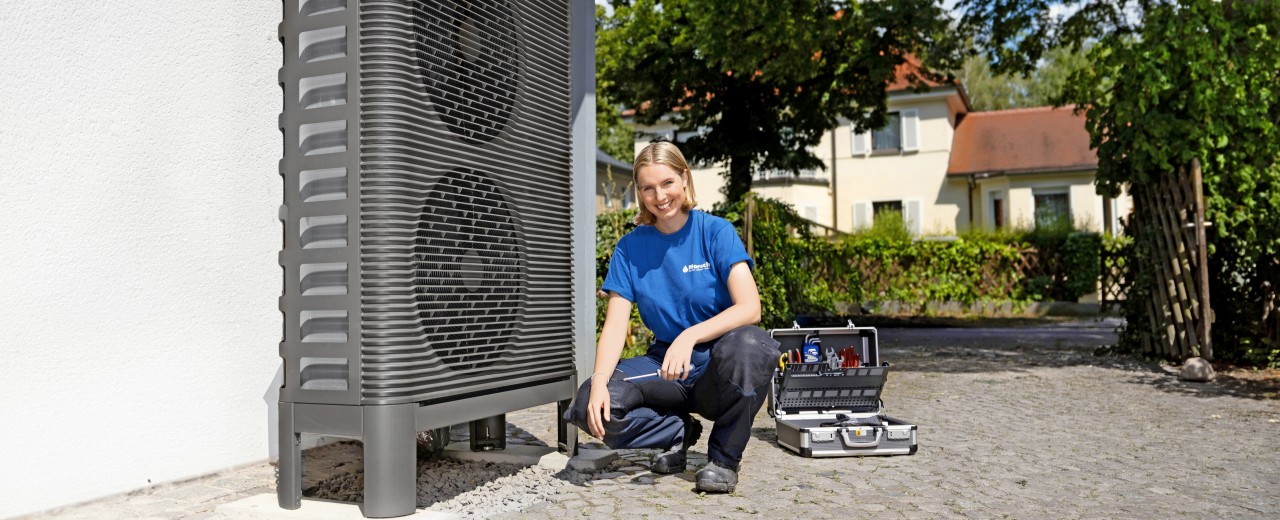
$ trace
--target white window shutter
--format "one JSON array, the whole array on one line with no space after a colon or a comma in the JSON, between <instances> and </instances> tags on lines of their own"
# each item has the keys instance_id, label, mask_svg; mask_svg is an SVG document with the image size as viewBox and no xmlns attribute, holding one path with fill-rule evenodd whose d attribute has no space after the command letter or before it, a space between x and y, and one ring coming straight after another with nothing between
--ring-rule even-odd
<instances>
[{"instance_id":1,"label":"white window shutter","mask_svg":"<svg viewBox=\"0 0 1280 520\"><path fill-rule=\"evenodd\" d=\"M918 151L920 147L919 143L918 120L918 109L910 109L900 111L901 119L901 128L902 134L901 139L902 151Z\"/></svg>"},{"instance_id":2,"label":"white window shutter","mask_svg":"<svg viewBox=\"0 0 1280 520\"><path fill-rule=\"evenodd\" d=\"M871 226L871 204L864 202L858 202L853 205L852 216L853 214L853 229L856 230L867 228Z\"/></svg>"},{"instance_id":3,"label":"white window shutter","mask_svg":"<svg viewBox=\"0 0 1280 520\"><path fill-rule=\"evenodd\" d=\"M851 125L852 143L852 155L856 157L866 155L868 147L867 145L868 139L868 133L860 133L853 131L853 127Z\"/></svg>"},{"instance_id":4,"label":"white window shutter","mask_svg":"<svg viewBox=\"0 0 1280 520\"><path fill-rule=\"evenodd\" d=\"M912 235L918 237L922 235L923 226L922 225L922 205L920 200L906 200L904 206L904 213L903 217L907 221L906 224Z\"/></svg>"}]
</instances>

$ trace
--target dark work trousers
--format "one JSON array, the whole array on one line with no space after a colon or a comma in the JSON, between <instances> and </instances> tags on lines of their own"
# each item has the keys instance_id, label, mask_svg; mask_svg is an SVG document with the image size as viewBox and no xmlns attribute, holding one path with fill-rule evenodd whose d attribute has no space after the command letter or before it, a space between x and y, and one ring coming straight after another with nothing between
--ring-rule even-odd
<instances>
[{"instance_id":1,"label":"dark work trousers","mask_svg":"<svg viewBox=\"0 0 1280 520\"><path fill-rule=\"evenodd\" d=\"M665 381L655 376L626 381L622 379L654 373L659 370L669 344L655 341L645 355L620 361L609 382L611 417L605 424L604 444L615 449L653 448L666 449L680 446L685 436L684 418L693 411L714 422L708 440L708 457L727 467L737 470L749 437L753 418L767 398L767 386L779 356L778 343L757 326L744 326L732 330L717 339L694 346L692 376L683 381ZM589 378L580 388L570 409L566 411L564 419L589 432L586 412L592 382Z\"/></svg>"}]
</instances>

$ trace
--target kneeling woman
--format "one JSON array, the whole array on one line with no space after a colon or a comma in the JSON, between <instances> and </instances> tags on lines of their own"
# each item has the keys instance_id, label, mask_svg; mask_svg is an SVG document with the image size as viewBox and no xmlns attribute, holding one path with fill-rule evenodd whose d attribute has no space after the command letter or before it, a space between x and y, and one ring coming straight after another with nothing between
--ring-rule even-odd
<instances>
[{"instance_id":1,"label":"kneeling woman","mask_svg":"<svg viewBox=\"0 0 1280 520\"><path fill-rule=\"evenodd\" d=\"M593 376L583 384L565 419L589 431L611 448L650 448L666 450L655 458L651 470L660 473L684 472L688 447L697 441L703 427L689 415L692 411L714 421L708 440L709 464L696 473L696 489L709 492L732 492L754 417L765 400L770 376L778 357L777 344L758 326L762 306L752 272L753 263L730 222L695 209L695 192L686 160L675 145L660 141L643 149L634 162L634 180L641 207L635 222L640 225L617 242L603 286L608 295L606 318L599 337ZM619 361L632 305L638 305L641 318L656 337L645 355Z\"/></svg>"}]
</instances>

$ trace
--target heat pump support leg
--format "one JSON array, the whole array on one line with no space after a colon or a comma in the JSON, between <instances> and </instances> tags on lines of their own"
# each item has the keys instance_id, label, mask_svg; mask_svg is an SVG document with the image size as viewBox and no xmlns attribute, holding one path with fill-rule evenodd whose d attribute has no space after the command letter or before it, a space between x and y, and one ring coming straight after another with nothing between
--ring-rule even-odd
<instances>
[{"instance_id":1,"label":"heat pump support leg","mask_svg":"<svg viewBox=\"0 0 1280 520\"><path fill-rule=\"evenodd\" d=\"M572 457L577 455L577 446L578 428L572 424L563 419L566 412L572 405L572 399L557 401L556 419L557 425L557 432L558 450Z\"/></svg>"},{"instance_id":2,"label":"heat pump support leg","mask_svg":"<svg viewBox=\"0 0 1280 520\"><path fill-rule=\"evenodd\" d=\"M383 518L409 515L415 513L416 495L416 438L415 419L416 403L401 405L367 405L363 407L363 433L365 480L364 502L362 506L363 516L370 518Z\"/></svg>"},{"instance_id":3,"label":"heat pump support leg","mask_svg":"<svg viewBox=\"0 0 1280 520\"><path fill-rule=\"evenodd\" d=\"M277 491L279 506L284 509L292 510L299 509L302 489L302 473L300 435L294 428L294 404L287 402L279 402L278 407L278 449L279 455L278 466Z\"/></svg>"},{"instance_id":4,"label":"heat pump support leg","mask_svg":"<svg viewBox=\"0 0 1280 520\"><path fill-rule=\"evenodd\" d=\"M502 450L506 448L506 425L505 414L498 415L471 421L469 425L470 435L470 451L479 451Z\"/></svg>"}]
</instances>

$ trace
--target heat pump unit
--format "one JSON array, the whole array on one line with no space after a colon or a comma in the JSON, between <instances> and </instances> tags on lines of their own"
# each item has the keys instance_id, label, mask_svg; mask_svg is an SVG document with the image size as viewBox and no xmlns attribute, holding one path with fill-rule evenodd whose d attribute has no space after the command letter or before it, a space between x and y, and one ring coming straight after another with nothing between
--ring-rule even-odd
<instances>
[{"instance_id":1,"label":"heat pump unit","mask_svg":"<svg viewBox=\"0 0 1280 520\"><path fill-rule=\"evenodd\" d=\"M364 441L365 516L382 517L412 514L416 495L415 434L552 402L568 405L576 385L575 353L588 352L592 317L593 249L592 181L594 156L591 91L591 3L535 0L284 0L281 128L283 133L284 245L278 260L284 271L282 356L285 373L279 404L280 505L290 509L300 507L301 469L299 435L303 432L358 437ZM561 425L562 447L571 449L577 433Z\"/></svg>"}]
</instances>

